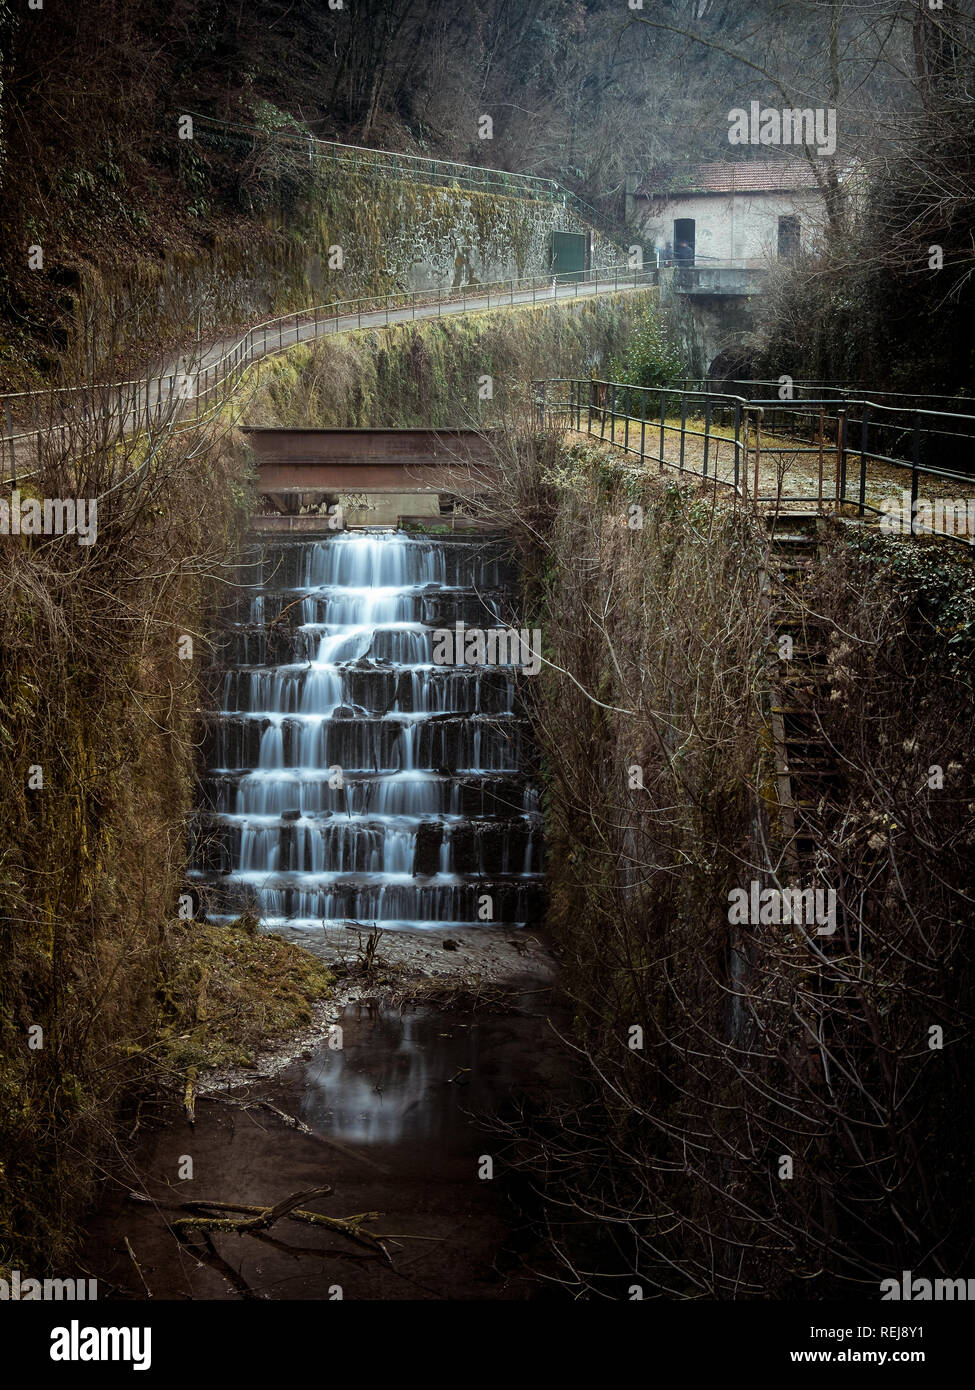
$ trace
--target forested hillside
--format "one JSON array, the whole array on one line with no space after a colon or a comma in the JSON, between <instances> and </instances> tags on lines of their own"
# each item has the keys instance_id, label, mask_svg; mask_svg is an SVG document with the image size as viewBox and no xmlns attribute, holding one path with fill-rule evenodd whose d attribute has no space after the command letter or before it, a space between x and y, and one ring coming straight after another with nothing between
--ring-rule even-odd
<instances>
[{"instance_id":1,"label":"forested hillside","mask_svg":"<svg viewBox=\"0 0 975 1390\"><path fill-rule=\"evenodd\" d=\"M613 217L622 217L626 176L729 157L727 111L753 98L840 108L841 138L835 157L822 163L827 178L874 138L877 113L915 99L904 76L917 46L908 6L797 5L771 0L656 0L634 9L616 0L481 0L462 6L435 0L365 0L354 5L257 0L250 4L98 0L80 6L52 0L38 10L0 3L3 62L0 228L0 371L10 385L51 368L65 344L82 270L103 276L108 293L116 269L206 251L217 240L234 243L244 260L249 240L265 234L256 220L270 209L285 223L302 192L300 176L281 179L270 137L277 130L305 130L322 137L554 177ZM178 139L178 116L189 110L256 127L268 138L242 152ZM744 159L765 151L747 147L734 153Z\"/></svg>"}]
</instances>

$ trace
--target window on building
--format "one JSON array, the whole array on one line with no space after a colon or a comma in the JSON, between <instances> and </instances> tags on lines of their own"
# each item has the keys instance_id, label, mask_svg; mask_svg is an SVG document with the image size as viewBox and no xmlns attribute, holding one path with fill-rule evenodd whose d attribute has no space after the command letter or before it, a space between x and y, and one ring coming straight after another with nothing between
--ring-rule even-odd
<instances>
[{"instance_id":1,"label":"window on building","mask_svg":"<svg viewBox=\"0 0 975 1390\"><path fill-rule=\"evenodd\" d=\"M800 221L798 216L792 215L787 215L778 217L778 259L790 260L796 257L800 249Z\"/></svg>"}]
</instances>

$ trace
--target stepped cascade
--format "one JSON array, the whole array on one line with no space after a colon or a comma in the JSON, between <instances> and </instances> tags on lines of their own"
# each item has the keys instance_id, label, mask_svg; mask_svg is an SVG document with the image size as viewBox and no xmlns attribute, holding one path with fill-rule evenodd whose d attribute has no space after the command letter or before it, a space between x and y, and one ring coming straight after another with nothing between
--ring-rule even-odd
<instances>
[{"instance_id":1,"label":"stepped cascade","mask_svg":"<svg viewBox=\"0 0 975 1390\"><path fill-rule=\"evenodd\" d=\"M518 669L512 666L446 666L433 663L434 631L462 621L468 628L508 626L515 576L500 540L361 529L312 539L274 539L248 553L241 596L226 615L210 680L210 711L205 717L199 803L193 826L194 875L210 918L223 921L249 908L269 927L520 925L536 916L542 880L542 831L537 787L523 770L531 755L527 723L518 710Z\"/></svg>"}]
</instances>

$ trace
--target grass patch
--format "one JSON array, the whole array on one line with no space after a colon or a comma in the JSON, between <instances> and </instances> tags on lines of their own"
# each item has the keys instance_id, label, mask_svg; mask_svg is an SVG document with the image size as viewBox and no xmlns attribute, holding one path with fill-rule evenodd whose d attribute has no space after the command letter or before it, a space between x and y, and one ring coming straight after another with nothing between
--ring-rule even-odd
<instances>
[{"instance_id":1,"label":"grass patch","mask_svg":"<svg viewBox=\"0 0 975 1390\"><path fill-rule=\"evenodd\" d=\"M315 957L278 937L259 933L254 919L244 916L225 926L190 921L177 923L167 929L166 954L159 992L158 1034L155 1052L162 1069L183 1075L192 1069L253 1065L257 1050L312 1023L312 1004L329 996L332 975Z\"/></svg>"}]
</instances>

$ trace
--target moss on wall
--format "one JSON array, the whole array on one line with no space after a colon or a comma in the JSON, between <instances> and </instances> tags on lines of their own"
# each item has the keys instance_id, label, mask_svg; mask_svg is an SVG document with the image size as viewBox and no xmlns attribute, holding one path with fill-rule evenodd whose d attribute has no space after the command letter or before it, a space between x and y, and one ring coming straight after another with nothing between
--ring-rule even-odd
<instances>
[{"instance_id":1,"label":"moss on wall","mask_svg":"<svg viewBox=\"0 0 975 1390\"><path fill-rule=\"evenodd\" d=\"M262 365L259 386L247 408L247 423L301 427L369 427L457 425L487 423L503 411L525 403L532 378L587 375L620 350L655 292L652 288L572 302L476 312L327 337L316 344L302 344ZM494 397L480 400L483 377L490 376Z\"/></svg>"},{"instance_id":2,"label":"moss on wall","mask_svg":"<svg viewBox=\"0 0 975 1390\"><path fill-rule=\"evenodd\" d=\"M120 357L130 358L133 343L190 348L199 331L206 340L259 320L309 306L408 290L442 288L547 273L552 230L584 230L576 215L559 204L343 173L313 182L305 202L286 213L280 207L257 218L214 221L204 242L169 248L163 258L149 257L109 269L86 263L80 267L75 332L84 357L104 371ZM603 265L621 260L621 252L601 239L596 252ZM101 324L124 324L127 343L97 327ZM333 247L342 247L342 268L331 266Z\"/></svg>"}]
</instances>

